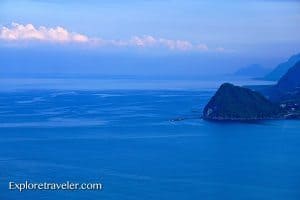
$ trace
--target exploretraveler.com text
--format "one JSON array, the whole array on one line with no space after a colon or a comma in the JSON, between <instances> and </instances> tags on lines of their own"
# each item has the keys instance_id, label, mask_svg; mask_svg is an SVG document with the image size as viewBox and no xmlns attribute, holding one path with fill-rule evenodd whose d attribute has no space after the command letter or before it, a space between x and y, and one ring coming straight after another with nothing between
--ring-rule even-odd
<instances>
[{"instance_id":1,"label":"exploretraveler.com text","mask_svg":"<svg viewBox=\"0 0 300 200\"><path fill-rule=\"evenodd\" d=\"M103 185L100 183L79 183L67 181L62 183L54 183L46 182L34 183L27 181L20 183L13 182L9 182L9 190L17 190L20 192L27 190L101 190L103 189Z\"/></svg>"}]
</instances>

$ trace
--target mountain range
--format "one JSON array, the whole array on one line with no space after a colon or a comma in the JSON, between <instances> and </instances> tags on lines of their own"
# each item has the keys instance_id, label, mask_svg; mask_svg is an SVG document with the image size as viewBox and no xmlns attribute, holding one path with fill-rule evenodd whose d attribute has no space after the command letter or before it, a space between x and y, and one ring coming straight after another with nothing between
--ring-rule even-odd
<instances>
[{"instance_id":1,"label":"mountain range","mask_svg":"<svg viewBox=\"0 0 300 200\"><path fill-rule=\"evenodd\" d=\"M300 61L300 53L295 55L294 55L290 57L287 61L280 64L276 67L275 66L274 70L269 73L262 78L262 79L267 80L274 81L278 81L284 74L288 72L288 70L292 67L298 62Z\"/></svg>"},{"instance_id":2,"label":"mountain range","mask_svg":"<svg viewBox=\"0 0 300 200\"><path fill-rule=\"evenodd\" d=\"M240 69L235 72L234 75L238 76L253 77L261 77L268 73L270 70L267 68L265 68L258 64L254 64L250 65L246 67Z\"/></svg>"},{"instance_id":3,"label":"mountain range","mask_svg":"<svg viewBox=\"0 0 300 200\"><path fill-rule=\"evenodd\" d=\"M299 61L285 73L275 85L262 90L255 91L245 87L241 87L226 83L221 86L205 107L203 111L203 118L209 120L215 120L219 121L230 120L238 121L243 120L253 120L276 119L287 119L294 118L300 119L300 61Z\"/></svg>"}]
</instances>

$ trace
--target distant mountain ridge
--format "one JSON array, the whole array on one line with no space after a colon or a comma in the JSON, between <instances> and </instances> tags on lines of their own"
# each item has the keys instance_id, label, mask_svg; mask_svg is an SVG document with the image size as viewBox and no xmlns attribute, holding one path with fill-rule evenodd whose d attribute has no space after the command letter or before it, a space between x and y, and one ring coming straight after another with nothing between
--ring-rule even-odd
<instances>
[{"instance_id":1,"label":"distant mountain ridge","mask_svg":"<svg viewBox=\"0 0 300 200\"><path fill-rule=\"evenodd\" d=\"M272 71L265 76L264 75L263 79L273 81L278 81L284 74L288 72L288 70L292 67L298 62L300 61L300 53L295 55L294 55L287 60L287 61L280 64Z\"/></svg>"},{"instance_id":2,"label":"distant mountain ridge","mask_svg":"<svg viewBox=\"0 0 300 200\"><path fill-rule=\"evenodd\" d=\"M258 64L254 64L250 65L246 67L239 69L234 73L234 75L239 76L246 76L254 78L258 77L262 77L263 76L270 71L268 68L265 68Z\"/></svg>"},{"instance_id":3,"label":"distant mountain ridge","mask_svg":"<svg viewBox=\"0 0 300 200\"><path fill-rule=\"evenodd\" d=\"M281 78L278 82L277 86L276 86L280 91L285 92L292 92L298 90L299 90L300 86L300 62L299 60L293 67L289 69L287 73L283 76Z\"/></svg>"},{"instance_id":4,"label":"distant mountain ridge","mask_svg":"<svg viewBox=\"0 0 300 200\"><path fill-rule=\"evenodd\" d=\"M291 104L300 105L300 61L297 63L291 68L289 70L278 82L275 86L266 91L266 95L270 96L270 99L278 102Z\"/></svg>"}]
</instances>

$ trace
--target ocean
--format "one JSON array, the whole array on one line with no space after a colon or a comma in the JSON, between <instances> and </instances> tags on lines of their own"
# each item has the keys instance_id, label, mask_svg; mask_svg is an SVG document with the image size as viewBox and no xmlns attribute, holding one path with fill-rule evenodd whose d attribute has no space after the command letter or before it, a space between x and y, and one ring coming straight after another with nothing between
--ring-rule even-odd
<instances>
[{"instance_id":1,"label":"ocean","mask_svg":"<svg viewBox=\"0 0 300 200\"><path fill-rule=\"evenodd\" d=\"M63 199L82 200L198 200L300 200L300 122L292 120L272 121L264 121L257 123L215 123L201 120L202 109L217 89L215 85L204 84L203 88L192 84L194 88L184 87L190 84L177 85L175 91L173 82L166 87L162 87L161 82L156 88L139 84L140 88L127 88L119 89L111 87L84 87L79 84L74 87L52 87L58 81L45 81L44 87L30 87L26 84L15 85L6 81L6 86L0 93L0 200L59 200ZM27 181L34 182L101 182L104 188L99 191L26 191L8 190L9 181L20 183Z\"/></svg>"}]
</instances>

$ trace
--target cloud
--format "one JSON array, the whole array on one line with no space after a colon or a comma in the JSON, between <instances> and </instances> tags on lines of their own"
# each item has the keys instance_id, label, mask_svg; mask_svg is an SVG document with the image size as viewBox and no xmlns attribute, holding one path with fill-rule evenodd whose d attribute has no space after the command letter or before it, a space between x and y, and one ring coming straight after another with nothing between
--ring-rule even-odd
<instances>
[{"instance_id":1,"label":"cloud","mask_svg":"<svg viewBox=\"0 0 300 200\"><path fill-rule=\"evenodd\" d=\"M158 46L163 47L174 50L189 50L193 49L193 45L188 41L182 40L173 40L161 38L154 38L153 36L145 35L146 36L138 37L140 36L135 36L130 40L130 44L134 46L145 47L156 47L154 46L160 47Z\"/></svg>"},{"instance_id":2,"label":"cloud","mask_svg":"<svg viewBox=\"0 0 300 200\"><path fill-rule=\"evenodd\" d=\"M104 46L129 47L146 48L165 48L170 50L189 51L187 50L202 51L209 51L209 48L204 44L198 44L196 45L186 40L174 40L163 38L156 38L150 35L146 35L142 36L133 36L131 39L127 40L105 40L97 38L89 40L95 45Z\"/></svg>"},{"instance_id":3,"label":"cloud","mask_svg":"<svg viewBox=\"0 0 300 200\"><path fill-rule=\"evenodd\" d=\"M224 52L226 50L222 47L217 47L216 50L218 52Z\"/></svg>"},{"instance_id":4,"label":"cloud","mask_svg":"<svg viewBox=\"0 0 300 200\"><path fill-rule=\"evenodd\" d=\"M196 47L198 50L207 51L209 50L207 45L203 44L198 44Z\"/></svg>"},{"instance_id":5,"label":"cloud","mask_svg":"<svg viewBox=\"0 0 300 200\"><path fill-rule=\"evenodd\" d=\"M96 46L103 47L107 46L110 47L124 47L147 48L165 48L170 50L187 51L200 51L205 52L210 50L206 44L195 44L189 41L185 40L176 40L164 38L160 38L154 37L150 35L138 36L134 36L130 39L126 40L108 40L100 38L91 38L85 35L74 32L69 31L64 28L59 26L52 28L47 27L43 26L37 27L31 24L27 24L25 25L16 23L12 23L10 27L4 26L0 28L0 40L20 42L23 41L38 41L43 42L66 43L75 43L88 44L92 46ZM219 48L212 51L222 52L226 50Z\"/></svg>"},{"instance_id":6,"label":"cloud","mask_svg":"<svg viewBox=\"0 0 300 200\"><path fill-rule=\"evenodd\" d=\"M43 41L58 42L81 42L79 43L88 42L89 38L85 35L72 32L70 32L62 27L58 26L54 28L49 28L42 26L41 26L37 28L33 25L31 24L24 25L16 23L12 23L10 27L5 27L5 26L0 29L0 39L11 41L33 40Z\"/></svg>"}]
</instances>

